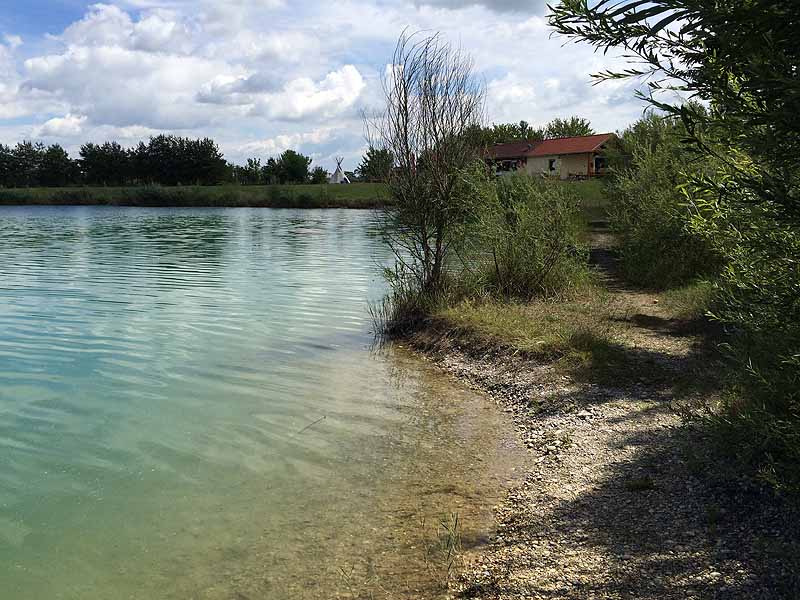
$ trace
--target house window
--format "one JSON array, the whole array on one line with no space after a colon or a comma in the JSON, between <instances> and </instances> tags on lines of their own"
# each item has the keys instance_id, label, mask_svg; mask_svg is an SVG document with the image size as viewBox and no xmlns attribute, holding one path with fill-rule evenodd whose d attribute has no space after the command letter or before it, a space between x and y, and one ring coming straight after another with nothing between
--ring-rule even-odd
<instances>
[{"instance_id":1,"label":"house window","mask_svg":"<svg viewBox=\"0 0 800 600\"><path fill-rule=\"evenodd\" d=\"M557 160L555 159L549 159L548 164L548 168L550 172L552 172L556 170L556 164Z\"/></svg>"},{"instance_id":2,"label":"house window","mask_svg":"<svg viewBox=\"0 0 800 600\"><path fill-rule=\"evenodd\" d=\"M604 172L607 168L607 157L597 156L594 159L594 169L596 173L600 173Z\"/></svg>"}]
</instances>

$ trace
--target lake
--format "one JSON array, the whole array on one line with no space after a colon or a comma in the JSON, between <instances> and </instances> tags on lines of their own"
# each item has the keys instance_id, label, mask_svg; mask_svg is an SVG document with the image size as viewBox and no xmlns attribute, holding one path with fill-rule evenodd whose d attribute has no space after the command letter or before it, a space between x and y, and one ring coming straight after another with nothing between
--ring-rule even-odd
<instances>
[{"instance_id":1,"label":"lake","mask_svg":"<svg viewBox=\"0 0 800 600\"><path fill-rule=\"evenodd\" d=\"M492 509L517 463L511 424L494 405L401 348L375 348L368 306L386 293L379 269L392 258L378 235L376 213L370 211L237 209L143 209L104 207L2 207L0 217L0 596L14 600L219 599L373 597L433 597L442 590L442 567L433 549L443 515L459 514L465 548L480 545L491 529Z\"/></svg>"}]
</instances>

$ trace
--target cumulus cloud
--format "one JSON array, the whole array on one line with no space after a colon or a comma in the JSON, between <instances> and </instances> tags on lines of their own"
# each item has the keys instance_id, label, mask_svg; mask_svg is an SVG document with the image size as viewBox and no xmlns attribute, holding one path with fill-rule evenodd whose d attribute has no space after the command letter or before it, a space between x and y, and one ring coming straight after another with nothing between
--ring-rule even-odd
<instances>
[{"instance_id":1,"label":"cumulus cloud","mask_svg":"<svg viewBox=\"0 0 800 600\"><path fill-rule=\"evenodd\" d=\"M72 144L113 138L128 144L162 131L216 138L232 161L252 155L269 156L294 146L323 161L339 153L354 162L364 146L360 110L380 110L382 99L380 79L401 30L439 31L473 56L480 76L487 82L488 119L495 122L526 120L539 125L558 115L580 114L592 119L596 129L614 129L637 117L641 109L630 94L630 85L591 87L589 73L620 64L616 58L593 54L592 49L552 38L544 16L545 0L341 0L336 3L311 0L301 5L282 0L111 0L90 6L80 19L43 41L27 34L25 42L11 32L0 42L0 130Z\"/></svg>"},{"instance_id":2,"label":"cumulus cloud","mask_svg":"<svg viewBox=\"0 0 800 600\"><path fill-rule=\"evenodd\" d=\"M333 127L324 127L308 132L303 132L277 136L265 139L252 141L239 145L235 149L238 154L249 156L276 156L288 149L302 149L307 146L315 146L332 139L342 129Z\"/></svg>"},{"instance_id":3,"label":"cumulus cloud","mask_svg":"<svg viewBox=\"0 0 800 600\"><path fill-rule=\"evenodd\" d=\"M172 54L153 54L116 46L70 46L64 54L41 56L25 61L28 78L24 85L27 90L47 92L70 103L80 113L90 116L94 122L119 126L142 125L155 128L182 129L206 125L211 115L194 101L194 91L221 72L228 71L235 73L243 71L223 62Z\"/></svg>"},{"instance_id":4,"label":"cumulus cloud","mask_svg":"<svg viewBox=\"0 0 800 600\"><path fill-rule=\"evenodd\" d=\"M330 73L318 83L309 78L300 78L292 80L280 87L270 75L260 73L248 77L236 78L221 76L215 78L203 86L197 97L200 102L212 104L235 105L247 107L248 114L267 116L273 119L298 120L306 118L327 119L347 111L358 99L365 86L365 82L358 69L351 65L346 65L340 69Z\"/></svg>"},{"instance_id":5,"label":"cumulus cloud","mask_svg":"<svg viewBox=\"0 0 800 600\"><path fill-rule=\"evenodd\" d=\"M11 50L15 50L23 44L23 40L21 36L7 34L3 36L5 43Z\"/></svg>"},{"instance_id":6,"label":"cumulus cloud","mask_svg":"<svg viewBox=\"0 0 800 600\"><path fill-rule=\"evenodd\" d=\"M57 117L50 119L35 130L35 137L47 137L66 138L76 136L83 132L83 126L87 120L85 116L69 114L63 117Z\"/></svg>"},{"instance_id":7,"label":"cumulus cloud","mask_svg":"<svg viewBox=\"0 0 800 600\"><path fill-rule=\"evenodd\" d=\"M366 85L359 71L352 65L346 65L340 69L330 73L321 82L316 82L309 78L301 78L293 80L286 84L281 92L267 95L254 107L253 114L265 114L274 119L299 120L308 117L328 119L341 114L353 106Z\"/></svg>"},{"instance_id":8,"label":"cumulus cloud","mask_svg":"<svg viewBox=\"0 0 800 600\"><path fill-rule=\"evenodd\" d=\"M187 22L182 20L172 11L158 10L150 12L135 22L130 14L113 5L96 4L91 6L88 13L80 20L67 27L61 36L54 36L73 46L103 46L127 48L152 52L187 52L191 50L190 35L190 28Z\"/></svg>"}]
</instances>

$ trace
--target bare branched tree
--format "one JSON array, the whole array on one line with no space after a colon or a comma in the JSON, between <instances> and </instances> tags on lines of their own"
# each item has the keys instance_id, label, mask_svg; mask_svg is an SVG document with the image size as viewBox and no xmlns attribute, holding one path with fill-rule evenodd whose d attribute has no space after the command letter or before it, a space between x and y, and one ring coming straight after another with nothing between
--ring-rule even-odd
<instances>
[{"instance_id":1,"label":"bare branched tree","mask_svg":"<svg viewBox=\"0 0 800 600\"><path fill-rule=\"evenodd\" d=\"M386 113L366 123L370 145L390 151L396 162L387 182L395 205L387 214L387 238L403 275L412 279L419 294L438 294L444 285L445 265L461 224L468 214L468 201L459 189L460 177L479 155L468 133L484 121L484 90L482 82L475 76L472 59L458 48L451 46L438 34L408 34L404 32L397 43L391 67L384 77L383 85L386 101Z\"/></svg>"}]
</instances>

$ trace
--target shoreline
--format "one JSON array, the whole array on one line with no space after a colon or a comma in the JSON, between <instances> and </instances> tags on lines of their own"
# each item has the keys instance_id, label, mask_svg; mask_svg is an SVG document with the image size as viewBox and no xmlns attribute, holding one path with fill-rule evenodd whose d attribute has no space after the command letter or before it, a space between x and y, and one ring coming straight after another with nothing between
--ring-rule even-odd
<instances>
[{"instance_id":1,"label":"shoreline","mask_svg":"<svg viewBox=\"0 0 800 600\"><path fill-rule=\"evenodd\" d=\"M346 185L320 184L254 186L231 185L209 186L173 186L41 188L0 188L0 206L106 206L178 208L182 207L279 208L339 208L370 209L383 208L390 205L383 184L357 183Z\"/></svg>"},{"instance_id":2,"label":"shoreline","mask_svg":"<svg viewBox=\"0 0 800 600\"><path fill-rule=\"evenodd\" d=\"M442 321L431 321L430 326L396 342L413 349L445 371L481 391L512 417L520 444L530 454L521 480L496 508L496 533L489 545L465 555L465 567L457 585L457 597L489 599L523 598L675 598L797 598L800 592L800 518L797 507L760 483L732 474L703 429L684 419L686 404L665 381L632 380L615 383L575 379L551 361L539 361L498 341L493 341ZM663 369L680 373L690 358L683 340L666 340L663 332L644 331L637 341L640 349L659 350ZM633 308L652 319L659 312L643 304Z\"/></svg>"}]
</instances>

